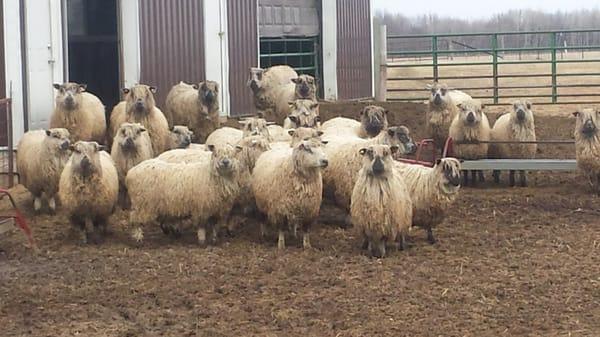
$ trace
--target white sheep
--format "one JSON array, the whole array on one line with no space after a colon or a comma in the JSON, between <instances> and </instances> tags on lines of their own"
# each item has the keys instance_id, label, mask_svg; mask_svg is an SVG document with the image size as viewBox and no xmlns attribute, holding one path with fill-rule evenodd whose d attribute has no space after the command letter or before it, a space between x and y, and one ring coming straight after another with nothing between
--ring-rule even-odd
<instances>
[{"instance_id":1,"label":"white sheep","mask_svg":"<svg viewBox=\"0 0 600 337\"><path fill-rule=\"evenodd\" d=\"M536 141L536 136L534 118L531 108L532 104L527 101L517 101L513 103L513 111L502 115L497 119L491 131L491 141ZM530 159L534 158L537 150L537 144L517 144L500 143L489 145L489 153L491 158L510 159ZM520 171L520 182L521 186L526 186L526 175L525 171ZM515 186L514 170L511 170L509 176L510 186ZM500 171L493 171L495 183L499 183L500 177Z\"/></svg>"},{"instance_id":2,"label":"white sheep","mask_svg":"<svg viewBox=\"0 0 600 337\"><path fill-rule=\"evenodd\" d=\"M238 121L240 122L242 129L240 130L229 127L223 127L212 132L206 139L206 144L221 146L229 144L235 144L245 137L253 135L261 135L270 141L272 141L268 126L272 124L268 122L263 118L259 117L253 117Z\"/></svg>"},{"instance_id":3,"label":"white sheep","mask_svg":"<svg viewBox=\"0 0 600 337\"><path fill-rule=\"evenodd\" d=\"M264 153L257 160L251 179L252 190L254 194L258 210L267 217L268 224L278 229L278 249L285 249L285 232L290 230L295 233L297 228L301 228L303 235L303 248L311 248L309 233L312 223L317 219L322 199L322 183L321 170L329 164L319 142L304 141L292 149L285 149L271 150ZM264 238L264 224L261 224L261 233Z\"/></svg>"},{"instance_id":4,"label":"white sheep","mask_svg":"<svg viewBox=\"0 0 600 337\"><path fill-rule=\"evenodd\" d=\"M192 139L194 136L193 132L186 126L178 125L174 125L170 130L170 135L167 146L167 150L188 148L192 143Z\"/></svg>"},{"instance_id":5,"label":"white sheep","mask_svg":"<svg viewBox=\"0 0 600 337\"><path fill-rule=\"evenodd\" d=\"M268 112L272 113L275 104L272 90L277 87L291 83L291 80L298 77L298 74L290 67L286 65L278 65L267 69L255 68L250 68L250 77L247 84L252 91L256 109L260 112Z\"/></svg>"},{"instance_id":6,"label":"white sheep","mask_svg":"<svg viewBox=\"0 0 600 337\"><path fill-rule=\"evenodd\" d=\"M106 141L106 123L105 108L99 98L92 94L86 91L87 84L65 83L63 84L54 84L53 86L57 91L55 106L50 119L50 128L64 128L68 130L72 141L75 142L80 140L87 141L94 141L104 144Z\"/></svg>"},{"instance_id":7,"label":"white sheep","mask_svg":"<svg viewBox=\"0 0 600 337\"><path fill-rule=\"evenodd\" d=\"M69 135L69 130L62 128L53 128L55 129L30 131L24 134L18 144L16 162L18 171L20 175L20 183L28 189L34 198L34 209L37 213L41 209L43 200L45 199L51 212L55 212L56 208L55 196L58 191L60 176L63 169L70 155L69 146L70 146Z\"/></svg>"},{"instance_id":8,"label":"white sheep","mask_svg":"<svg viewBox=\"0 0 600 337\"><path fill-rule=\"evenodd\" d=\"M458 195L460 188L461 177L460 172L460 162L454 158L444 158L437 160L433 168L410 164L406 164L399 162L395 163L396 169L398 173L402 178L405 183L412 202L413 210L413 216L412 225L420 227L426 230L428 241L432 244L436 242L433 233L432 228L438 225L443 221L446 212L452 205Z\"/></svg>"},{"instance_id":9,"label":"white sheep","mask_svg":"<svg viewBox=\"0 0 600 337\"><path fill-rule=\"evenodd\" d=\"M352 136L356 136L362 138L373 138L380 134L382 130L387 129L388 125L387 116L389 111L379 106L369 105L362 109L359 114L360 122L349 118L338 117L328 120L322 124L320 129L328 136L343 136L347 135Z\"/></svg>"},{"instance_id":10,"label":"white sheep","mask_svg":"<svg viewBox=\"0 0 600 337\"><path fill-rule=\"evenodd\" d=\"M108 219L114 211L118 199L119 185L117 170L109 154L102 151L103 147L95 142L83 142L79 141L72 147L73 152L60 177L59 196L63 206L72 224L80 231L82 243L87 243L92 227L100 230L104 235L107 230Z\"/></svg>"},{"instance_id":11,"label":"white sheep","mask_svg":"<svg viewBox=\"0 0 600 337\"><path fill-rule=\"evenodd\" d=\"M125 178L129 170L143 161L154 157L151 140L145 128L140 123L123 123L114 138L111 151L111 157L117 169L119 180L119 203L123 209L129 208L129 199L127 195L127 191L125 185Z\"/></svg>"},{"instance_id":12,"label":"white sheep","mask_svg":"<svg viewBox=\"0 0 600 337\"><path fill-rule=\"evenodd\" d=\"M199 143L204 142L209 134L220 127L219 114L219 87L217 82L211 81L204 81L197 84L189 84L182 82L173 86L166 99L165 106L165 112L170 126L177 125L185 125L194 131L195 141Z\"/></svg>"},{"instance_id":13,"label":"white sheep","mask_svg":"<svg viewBox=\"0 0 600 337\"><path fill-rule=\"evenodd\" d=\"M112 142L121 124L125 122L142 124L147 130L151 139L154 153L156 155L168 150L169 140L170 135L167 121L161 110L155 106L154 93L156 92L156 88L140 84L129 88L124 88L125 100L116 105L111 113L110 122L109 135L112 148Z\"/></svg>"},{"instance_id":14,"label":"white sheep","mask_svg":"<svg viewBox=\"0 0 600 337\"><path fill-rule=\"evenodd\" d=\"M290 112L286 119L284 120L283 129L294 129L300 127L320 128L319 103L313 100L305 99L298 99L289 103Z\"/></svg>"},{"instance_id":15,"label":"white sheep","mask_svg":"<svg viewBox=\"0 0 600 337\"><path fill-rule=\"evenodd\" d=\"M576 120L574 135L575 139L575 144L577 165L579 169L589 181L593 191L600 195L600 134L598 131L598 126L600 110L592 108L584 108L574 113Z\"/></svg>"},{"instance_id":16,"label":"white sheep","mask_svg":"<svg viewBox=\"0 0 600 337\"><path fill-rule=\"evenodd\" d=\"M377 145L372 145L362 148L358 151L362 158L362 167L357 174L356 182L353 188L350 212L353 226L363 239L363 247L368 249L370 255L380 258L384 257L386 253L386 245L393 243L398 239L400 250L405 248L406 236L411 226L413 214L412 202L406 186L401 176L397 174L392 155L398 148L397 146Z\"/></svg>"},{"instance_id":17,"label":"white sheep","mask_svg":"<svg viewBox=\"0 0 600 337\"><path fill-rule=\"evenodd\" d=\"M145 161L130 170L126 178L126 184L131 200L130 224L133 228L132 236L138 242L142 242L143 236L142 224L159 223L164 231L175 227L170 222L188 221L197 227L197 236L199 244L203 246L209 241L215 243L220 226L227 221L235 200L239 193L239 185L237 180L239 169L239 162L236 158L235 154L238 149L232 146L216 147L208 144L208 149L212 152L210 160L190 163L168 163L159 159L153 159Z\"/></svg>"},{"instance_id":18,"label":"white sheep","mask_svg":"<svg viewBox=\"0 0 600 337\"><path fill-rule=\"evenodd\" d=\"M292 79L292 83L276 87L271 92L272 97L274 104L274 110L266 110L264 113L267 119L271 121L275 121L278 125L284 123L285 118L289 116L292 110L290 108L290 102L294 102L298 99L306 99L316 103L316 82L313 76L307 75L300 75L296 78Z\"/></svg>"},{"instance_id":19,"label":"white sheep","mask_svg":"<svg viewBox=\"0 0 600 337\"><path fill-rule=\"evenodd\" d=\"M444 147L449 134L449 128L455 117L459 111L457 105L472 100L470 96L462 92L455 90L449 90L447 84L435 83L429 84L425 88L430 91L430 97L428 103L428 110L426 116L426 123L429 137L433 139L436 147L440 149Z\"/></svg>"},{"instance_id":20,"label":"white sheep","mask_svg":"<svg viewBox=\"0 0 600 337\"><path fill-rule=\"evenodd\" d=\"M486 115L482 110L483 106L478 100L471 100L458 105L459 111L455 117L450 127L449 134L454 143L453 148L455 157L467 160L483 159L487 157L488 153L488 143L479 143L482 141L490 141L490 129L489 122ZM477 181L477 172L479 175L479 179L482 183L484 180L483 172L479 171L472 171L472 181L474 185ZM464 171L464 184L468 184L468 172Z\"/></svg>"}]
</instances>

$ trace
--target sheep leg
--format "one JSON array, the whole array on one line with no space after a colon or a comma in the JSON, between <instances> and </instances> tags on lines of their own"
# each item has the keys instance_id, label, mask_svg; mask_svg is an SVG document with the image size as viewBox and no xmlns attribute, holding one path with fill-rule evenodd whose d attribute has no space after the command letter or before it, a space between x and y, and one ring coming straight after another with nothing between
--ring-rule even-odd
<instances>
[{"instance_id":1,"label":"sheep leg","mask_svg":"<svg viewBox=\"0 0 600 337\"><path fill-rule=\"evenodd\" d=\"M107 218L103 217L96 217L93 222L93 225L95 229L99 230L102 235L106 235L108 234L108 230L107 223L108 223Z\"/></svg>"},{"instance_id":2,"label":"sheep leg","mask_svg":"<svg viewBox=\"0 0 600 337\"><path fill-rule=\"evenodd\" d=\"M207 242L206 241L206 228L200 226L197 231L197 234L198 242L201 247L206 247Z\"/></svg>"},{"instance_id":3,"label":"sheep leg","mask_svg":"<svg viewBox=\"0 0 600 337\"><path fill-rule=\"evenodd\" d=\"M500 182L500 171L498 170L494 170L493 173L494 182L497 184L501 183Z\"/></svg>"},{"instance_id":4,"label":"sheep leg","mask_svg":"<svg viewBox=\"0 0 600 337\"><path fill-rule=\"evenodd\" d=\"M39 212L42 206L42 201L41 196L34 196L34 210L37 214Z\"/></svg>"},{"instance_id":5,"label":"sheep leg","mask_svg":"<svg viewBox=\"0 0 600 337\"><path fill-rule=\"evenodd\" d=\"M169 235L171 232L171 228L170 224L164 223L165 222L160 222L160 227L164 235Z\"/></svg>"},{"instance_id":6,"label":"sheep leg","mask_svg":"<svg viewBox=\"0 0 600 337\"><path fill-rule=\"evenodd\" d=\"M468 185L469 179L469 175L468 171L464 170L466 171L463 171L463 185L466 186Z\"/></svg>"},{"instance_id":7,"label":"sheep leg","mask_svg":"<svg viewBox=\"0 0 600 337\"><path fill-rule=\"evenodd\" d=\"M363 231L362 236L363 234L363 240L361 248L363 250L368 250L370 245L369 240L365 233Z\"/></svg>"},{"instance_id":8,"label":"sheep leg","mask_svg":"<svg viewBox=\"0 0 600 337\"><path fill-rule=\"evenodd\" d=\"M399 233L398 249L402 251L407 248L406 237L405 233Z\"/></svg>"},{"instance_id":9,"label":"sheep leg","mask_svg":"<svg viewBox=\"0 0 600 337\"><path fill-rule=\"evenodd\" d=\"M515 172L514 170L510 170L509 175L509 181L510 187L514 187L515 185Z\"/></svg>"},{"instance_id":10,"label":"sheep leg","mask_svg":"<svg viewBox=\"0 0 600 337\"><path fill-rule=\"evenodd\" d=\"M429 243L433 245L434 244L436 243L436 239L435 238L431 227L427 227L429 228L426 228L427 234L427 239Z\"/></svg>"},{"instance_id":11,"label":"sheep leg","mask_svg":"<svg viewBox=\"0 0 600 337\"><path fill-rule=\"evenodd\" d=\"M479 181L480 182L485 182L485 178L484 174L482 170L478 170L477 173L478 173Z\"/></svg>"},{"instance_id":12,"label":"sheep leg","mask_svg":"<svg viewBox=\"0 0 600 337\"><path fill-rule=\"evenodd\" d=\"M311 223L306 223L308 224L304 224L302 229L303 231L303 248L306 249L310 249L313 247L312 246L310 242L310 235Z\"/></svg>"},{"instance_id":13,"label":"sheep leg","mask_svg":"<svg viewBox=\"0 0 600 337\"><path fill-rule=\"evenodd\" d=\"M56 212L56 202L54 197L50 197L48 200L48 206L51 214L55 214Z\"/></svg>"},{"instance_id":14,"label":"sheep leg","mask_svg":"<svg viewBox=\"0 0 600 337\"><path fill-rule=\"evenodd\" d=\"M370 252L370 253L372 257L381 258L385 257L386 252L385 241L386 240L379 239L375 244L371 243Z\"/></svg>"},{"instance_id":15,"label":"sheep leg","mask_svg":"<svg viewBox=\"0 0 600 337\"><path fill-rule=\"evenodd\" d=\"M280 229L278 233L278 249L281 250L285 249L285 236L284 231Z\"/></svg>"},{"instance_id":16,"label":"sheep leg","mask_svg":"<svg viewBox=\"0 0 600 337\"><path fill-rule=\"evenodd\" d=\"M471 170L471 173L472 185L475 186L477 185L477 171L475 170Z\"/></svg>"},{"instance_id":17,"label":"sheep leg","mask_svg":"<svg viewBox=\"0 0 600 337\"><path fill-rule=\"evenodd\" d=\"M70 216L70 220L72 224L78 232L80 239L80 243L83 244L87 244L88 242L88 237L86 227L86 220L78 216L74 215Z\"/></svg>"},{"instance_id":18,"label":"sheep leg","mask_svg":"<svg viewBox=\"0 0 600 337\"><path fill-rule=\"evenodd\" d=\"M525 187L527 186L527 182L526 171L522 170L520 172L520 183L521 187Z\"/></svg>"},{"instance_id":19,"label":"sheep leg","mask_svg":"<svg viewBox=\"0 0 600 337\"><path fill-rule=\"evenodd\" d=\"M344 220L344 222L342 226L343 229L347 229L352 227L352 222L351 215L349 214L347 214Z\"/></svg>"}]
</instances>

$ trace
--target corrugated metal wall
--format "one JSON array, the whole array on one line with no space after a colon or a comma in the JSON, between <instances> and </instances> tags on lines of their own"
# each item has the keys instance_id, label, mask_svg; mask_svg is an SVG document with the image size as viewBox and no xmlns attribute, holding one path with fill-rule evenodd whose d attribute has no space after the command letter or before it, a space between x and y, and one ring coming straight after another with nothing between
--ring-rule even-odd
<instances>
[{"instance_id":1,"label":"corrugated metal wall","mask_svg":"<svg viewBox=\"0 0 600 337\"><path fill-rule=\"evenodd\" d=\"M171 87L182 80L188 82L198 82L205 79L203 0L139 0L140 16L140 37L141 67L140 82L145 84L154 85L159 89L156 95L157 104L163 109L164 101Z\"/></svg>"},{"instance_id":2,"label":"corrugated metal wall","mask_svg":"<svg viewBox=\"0 0 600 337\"><path fill-rule=\"evenodd\" d=\"M229 82L231 109L229 114L233 116L246 115L255 112L251 91L247 86L247 82L249 75L249 68L258 66L257 0L229 0L227 12L228 18L229 70Z\"/></svg>"},{"instance_id":3,"label":"corrugated metal wall","mask_svg":"<svg viewBox=\"0 0 600 337\"><path fill-rule=\"evenodd\" d=\"M337 0L337 67L338 95L338 99L347 99L367 97L372 97L371 40L371 25L370 0Z\"/></svg>"}]
</instances>

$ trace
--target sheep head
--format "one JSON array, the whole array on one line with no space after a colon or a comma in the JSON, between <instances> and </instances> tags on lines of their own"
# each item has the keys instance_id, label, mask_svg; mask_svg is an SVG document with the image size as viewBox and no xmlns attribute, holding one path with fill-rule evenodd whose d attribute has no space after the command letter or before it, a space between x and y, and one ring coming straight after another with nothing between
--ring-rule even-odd
<instances>
[{"instance_id":1,"label":"sheep head","mask_svg":"<svg viewBox=\"0 0 600 337\"><path fill-rule=\"evenodd\" d=\"M56 101L56 105L61 108L67 111L72 111L78 108L81 101L81 93L86 91L88 85L69 82L68 83L60 84L56 83L52 86L57 90Z\"/></svg>"},{"instance_id":2,"label":"sheep head","mask_svg":"<svg viewBox=\"0 0 600 337\"><path fill-rule=\"evenodd\" d=\"M156 87L141 84L137 84L130 88L121 89L125 96L126 106L126 111L129 113L133 113L142 115L147 114L155 107L154 93L156 93Z\"/></svg>"},{"instance_id":3,"label":"sheep head","mask_svg":"<svg viewBox=\"0 0 600 337\"><path fill-rule=\"evenodd\" d=\"M520 124L524 124L528 123L533 122L533 113L531 109L533 105L528 101L515 101L513 104L513 117L512 115L513 120Z\"/></svg>"},{"instance_id":4,"label":"sheep head","mask_svg":"<svg viewBox=\"0 0 600 337\"><path fill-rule=\"evenodd\" d=\"M414 142L410 135L410 130L405 126L399 126L397 127L391 127L386 130L384 136L384 143L391 146L394 145L398 147L397 155L403 156L413 154L417 151L417 146Z\"/></svg>"},{"instance_id":5,"label":"sheep head","mask_svg":"<svg viewBox=\"0 0 600 337\"><path fill-rule=\"evenodd\" d=\"M187 147L191 144L194 134L187 126L179 125L174 125L170 130L170 134L174 142L176 148L182 149Z\"/></svg>"},{"instance_id":6,"label":"sheep head","mask_svg":"<svg viewBox=\"0 0 600 337\"><path fill-rule=\"evenodd\" d=\"M594 138L598 133L598 120L600 112L599 110L591 108L587 108L585 109L581 109L572 114L576 117L576 132L583 136L585 138Z\"/></svg>"},{"instance_id":7,"label":"sheep head","mask_svg":"<svg viewBox=\"0 0 600 337\"><path fill-rule=\"evenodd\" d=\"M296 78L290 80L295 84L295 89L296 97L298 98L311 99L316 97L316 93L317 89L316 82L315 78L313 76L304 74L305 75L300 75Z\"/></svg>"},{"instance_id":8,"label":"sheep head","mask_svg":"<svg viewBox=\"0 0 600 337\"><path fill-rule=\"evenodd\" d=\"M47 138L45 141L50 143L51 145L50 147L55 149L62 153L68 153L70 146L70 139L69 141L70 134L68 130L63 128L55 128L46 130L45 131Z\"/></svg>"},{"instance_id":9,"label":"sheep head","mask_svg":"<svg viewBox=\"0 0 600 337\"><path fill-rule=\"evenodd\" d=\"M461 183L460 168L460 161L454 158L444 158L437 160L434 170L436 170L439 178L438 181L438 185L441 191L446 194L453 194L457 192L460 188Z\"/></svg>"},{"instance_id":10,"label":"sheep head","mask_svg":"<svg viewBox=\"0 0 600 337\"><path fill-rule=\"evenodd\" d=\"M100 155L100 151L105 150L104 146L100 145L95 142L90 142L78 141L70 148L73 152L71 158L73 171L77 174L84 178L88 178L97 173L101 173Z\"/></svg>"},{"instance_id":11,"label":"sheep head","mask_svg":"<svg viewBox=\"0 0 600 337\"><path fill-rule=\"evenodd\" d=\"M388 177L392 172L393 160L392 156L398 151L398 146L394 145L393 146L383 145L373 145L359 149L359 153L363 158L363 169L367 175L377 177Z\"/></svg>"},{"instance_id":12,"label":"sheep head","mask_svg":"<svg viewBox=\"0 0 600 337\"><path fill-rule=\"evenodd\" d=\"M366 131L369 137L376 137L380 132L388 127L387 114L388 116L389 111L383 108L378 106L371 105L365 107L360 113L360 119L362 128Z\"/></svg>"},{"instance_id":13,"label":"sheep head","mask_svg":"<svg viewBox=\"0 0 600 337\"><path fill-rule=\"evenodd\" d=\"M290 113L288 117L292 123L294 128L303 127L315 127L319 126L320 121L319 110L318 111L319 106L318 102L308 99L297 99L297 100L289 102Z\"/></svg>"},{"instance_id":14,"label":"sheep head","mask_svg":"<svg viewBox=\"0 0 600 337\"><path fill-rule=\"evenodd\" d=\"M459 112L458 118L463 122L465 126L470 127L477 127L482 120L483 111L482 113L483 106L479 101L473 100L471 101L465 102L458 104Z\"/></svg>"},{"instance_id":15,"label":"sheep head","mask_svg":"<svg viewBox=\"0 0 600 337\"><path fill-rule=\"evenodd\" d=\"M142 138L142 134L147 132L143 125L136 123L122 123L118 131L114 141L119 144L123 152L131 153L135 153L138 151ZM148 138L145 139L149 140Z\"/></svg>"}]
</instances>

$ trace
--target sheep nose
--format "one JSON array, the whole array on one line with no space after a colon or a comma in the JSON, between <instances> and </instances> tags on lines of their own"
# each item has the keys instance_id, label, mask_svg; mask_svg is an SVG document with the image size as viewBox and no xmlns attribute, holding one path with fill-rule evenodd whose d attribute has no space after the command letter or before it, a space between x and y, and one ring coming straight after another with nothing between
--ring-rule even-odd
<instances>
[{"instance_id":1,"label":"sheep nose","mask_svg":"<svg viewBox=\"0 0 600 337\"><path fill-rule=\"evenodd\" d=\"M472 123L475 121L475 118L473 113L471 111L467 116L467 122Z\"/></svg>"},{"instance_id":2,"label":"sheep nose","mask_svg":"<svg viewBox=\"0 0 600 337\"><path fill-rule=\"evenodd\" d=\"M583 129L583 133L588 134L590 134L596 131L596 127L594 123L590 120L587 120L584 125Z\"/></svg>"},{"instance_id":3,"label":"sheep nose","mask_svg":"<svg viewBox=\"0 0 600 337\"><path fill-rule=\"evenodd\" d=\"M442 101L441 97L439 93L437 93L436 95L435 93L434 102L437 106L438 105L442 103Z\"/></svg>"},{"instance_id":4,"label":"sheep nose","mask_svg":"<svg viewBox=\"0 0 600 337\"><path fill-rule=\"evenodd\" d=\"M69 147L70 143L67 139L66 141L62 142L61 147L62 150L67 150Z\"/></svg>"},{"instance_id":5,"label":"sheep nose","mask_svg":"<svg viewBox=\"0 0 600 337\"><path fill-rule=\"evenodd\" d=\"M226 158L222 160L222 164L224 167L228 167L230 164L230 160Z\"/></svg>"},{"instance_id":6,"label":"sheep nose","mask_svg":"<svg viewBox=\"0 0 600 337\"><path fill-rule=\"evenodd\" d=\"M125 145L128 147L132 147L134 144L133 140L131 138L127 138L125 142Z\"/></svg>"},{"instance_id":7,"label":"sheep nose","mask_svg":"<svg viewBox=\"0 0 600 337\"><path fill-rule=\"evenodd\" d=\"M418 147L417 146L414 142L411 141L407 144L408 152L407 154L413 154L417 151Z\"/></svg>"},{"instance_id":8,"label":"sheep nose","mask_svg":"<svg viewBox=\"0 0 600 337\"><path fill-rule=\"evenodd\" d=\"M383 173L384 169L384 165L380 158L377 158L374 163L372 167L373 169L373 173L375 174L379 174Z\"/></svg>"},{"instance_id":9,"label":"sheep nose","mask_svg":"<svg viewBox=\"0 0 600 337\"><path fill-rule=\"evenodd\" d=\"M328 161L327 159L322 159L321 162L321 167L325 168L328 167L329 162Z\"/></svg>"},{"instance_id":10,"label":"sheep nose","mask_svg":"<svg viewBox=\"0 0 600 337\"><path fill-rule=\"evenodd\" d=\"M518 111L517 109L517 117L519 121L523 121L525 118L525 112L523 110L519 109Z\"/></svg>"}]
</instances>

